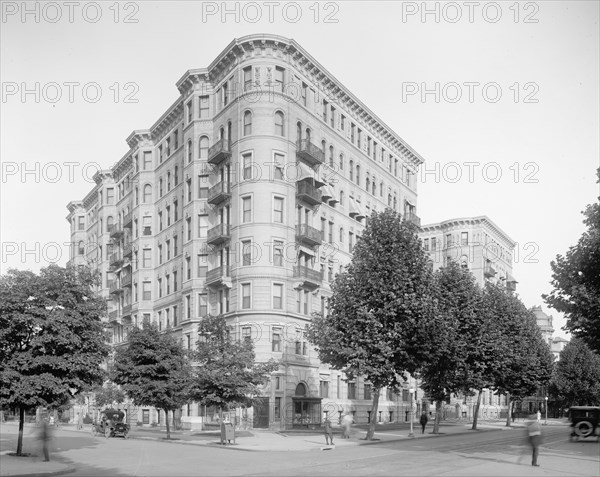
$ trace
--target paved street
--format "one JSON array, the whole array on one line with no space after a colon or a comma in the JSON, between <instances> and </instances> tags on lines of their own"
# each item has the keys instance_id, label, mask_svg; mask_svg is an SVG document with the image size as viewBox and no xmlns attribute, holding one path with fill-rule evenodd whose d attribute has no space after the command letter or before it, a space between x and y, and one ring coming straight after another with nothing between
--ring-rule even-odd
<instances>
[{"instance_id":1,"label":"paved street","mask_svg":"<svg viewBox=\"0 0 600 477\"><path fill-rule=\"evenodd\" d=\"M138 439L128 439L93 437L87 433L64 429L57 432L52 457L57 471L70 471L79 476L94 476L107 475L122 476L207 475L211 476L246 475L318 475L336 476L389 475L500 476L540 476L544 475L595 476L600 472L598 457L598 445L597 441L567 442L568 428L563 425L545 426L545 442L540 455L541 468L531 468L529 450L523 438L525 431L521 428L503 430L501 426L477 432L470 431L463 425L448 425L441 428L445 436L417 435L417 439L408 439L405 429L382 431L376 435L382 439L374 444L364 445L358 438L363 434L360 430L351 441L337 440L335 449L323 450L323 437L319 435L291 435L287 437L272 433L247 434L239 439L240 445L226 448L214 445L216 438L210 435L172 442L166 442L140 434ZM16 426L3 426L0 450L3 454L16 445ZM33 428L27 428L25 451L37 452ZM26 474L23 466L12 471L3 468L2 475ZM51 471L51 467L39 467L34 473Z\"/></svg>"}]
</instances>

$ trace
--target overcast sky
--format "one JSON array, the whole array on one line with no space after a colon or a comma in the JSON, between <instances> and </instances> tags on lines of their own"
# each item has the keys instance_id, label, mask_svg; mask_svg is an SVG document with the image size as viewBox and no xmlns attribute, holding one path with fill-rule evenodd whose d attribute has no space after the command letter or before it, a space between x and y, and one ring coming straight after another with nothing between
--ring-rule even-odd
<instances>
[{"instance_id":1,"label":"overcast sky","mask_svg":"<svg viewBox=\"0 0 600 477\"><path fill-rule=\"evenodd\" d=\"M517 243L513 268L520 296L527 306L543 305L541 294L550 292L550 260L576 243L584 228L580 211L600 195L594 172L599 165L599 2L554 1L522 2L393 2L389 1L297 2L131 2L110 2L27 2L28 12L23 11L22 2L2 2L1 45L2 114L1 121L2 189L1 193L2 273L12 267L36 270L54 260L64 265L68 259L69 226L65 219L67 202L81 199L92 189L91 177L98 167L108 168L127 153L125 139L133 129L149 128L178 97L175 83L187 69L207 67L233 38L255 33L272 33L293 38L407 142L427 161L419 178L417 212L424 224L460 217L487 215ZM555 316L556 335L568 336L559 329L565 323L555 311L542 307Z\"/></svg>"}]
</instances>

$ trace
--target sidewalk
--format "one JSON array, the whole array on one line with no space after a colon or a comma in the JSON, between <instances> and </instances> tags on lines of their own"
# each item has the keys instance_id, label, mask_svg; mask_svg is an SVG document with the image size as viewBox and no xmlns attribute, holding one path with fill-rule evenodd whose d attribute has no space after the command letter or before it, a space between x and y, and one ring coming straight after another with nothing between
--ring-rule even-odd
<instances>
[{"instance_id":1,"label":"sidewalk","mask_svg":"<svg viewBox=\"0 0 600 477\"><path fill-rule=\"evenodd\" d=\"M317 451L325 451L337 448L361 445L371 445L411 439L427 439L452 435L495 430L509 430L525 427L523 422L515 423L510 427L505 427L505 421L483 421L478 424L478 431L471 431L471 423L464 422L450 423L445 422L441 423L439 434L432 434L433 425L429 424L425 434L421 434L420 425L414 424L414 437L409 437L409 424L403 423L377 426L374 441L365 441L366 426L354 426L350 440L341 439L341 429L334 428L334 446L326 446L323 433L319 431L298 430L280 431L258 430L237 430L235 442L227 445L220 445L220 431L171 431L171 440L166 440L166 432L160 429L134 428L130 434L129 439L160 441L166 444L181 445L213 446L232 450L256 452ZM40 456L19 457L9 454L12 450L2 450L0 462L0 475L4 477L14 475L43 476L62 475L75 472L74 464L56 459L50 462L43 462ZM13 446L16 442L17 423L3 423L0 427L4 448L8 439ZM85 426L83 430L77 430L75 425L64 425L61 432L90 434L90 425ZM548 425L567 425L564 420L549 420ZM31 431L26 424L26 433ZM99 436L95 439L105 439Z\"/></svg>"}]
</instances>

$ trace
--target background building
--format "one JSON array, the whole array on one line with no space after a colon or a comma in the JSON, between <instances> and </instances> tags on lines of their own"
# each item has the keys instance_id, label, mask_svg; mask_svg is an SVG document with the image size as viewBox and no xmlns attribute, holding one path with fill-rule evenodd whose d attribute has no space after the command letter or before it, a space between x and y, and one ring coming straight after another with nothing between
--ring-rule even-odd
<instances>
[{"instance_id":1,"label":"background building","mask_svg":"<svg viewBox=\"0 0 600 477\"><path fill-rule=\"evenodd\" d=\"M378 416L370 416L371 387L361 379L347 381L344 375L320 364L304 333L313 312L325 312L332 278L350 260L352 249L371 212L390 207L402 213L406 219L419 224L416 208L416 173L423 159L323 67L293 40L273 35L253 35L232 41L207 68L187 71L178 81L179 98L149 129L135 131L126 139L130 150L109 170L95 175L96 185L83 201L69 203L73 263L89 263L103 273L102 293L112 298L107 319L111 322L115 347L126 341L128 328L149 320L181 340L183 347L192 348L197 339L197 325L207 314L224 315L233 337L254 340L258 360L281 359L280 369L274 373L262 400L249 416L254 427L278 428L319 425L324 413L340 418L344 410L354 413L357 422L394 421L405 417L409 394L382 393ZM160 422L161 417L154 409L128 413L131 420ZM200 416L205 410L192 404L182 411L186 416Z\"/></svg>"}]
</instances>

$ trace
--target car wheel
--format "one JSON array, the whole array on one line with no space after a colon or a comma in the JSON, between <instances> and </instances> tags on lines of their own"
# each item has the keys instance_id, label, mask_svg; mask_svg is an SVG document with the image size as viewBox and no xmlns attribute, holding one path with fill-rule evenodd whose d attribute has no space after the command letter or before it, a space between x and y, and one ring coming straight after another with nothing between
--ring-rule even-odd
<instances>
[{"instance_id":1,"label":"car wheel","mask_svg":"<svg viewBox=\"0 0 600 477\"><path fill-rule=\"evenodd\" d=\"M587 421L581 421L575 425L575 431L578 436L583 437L587 437L592 433L593 429L593 427L591 423Z\"/></svg>"}]
</instances>

